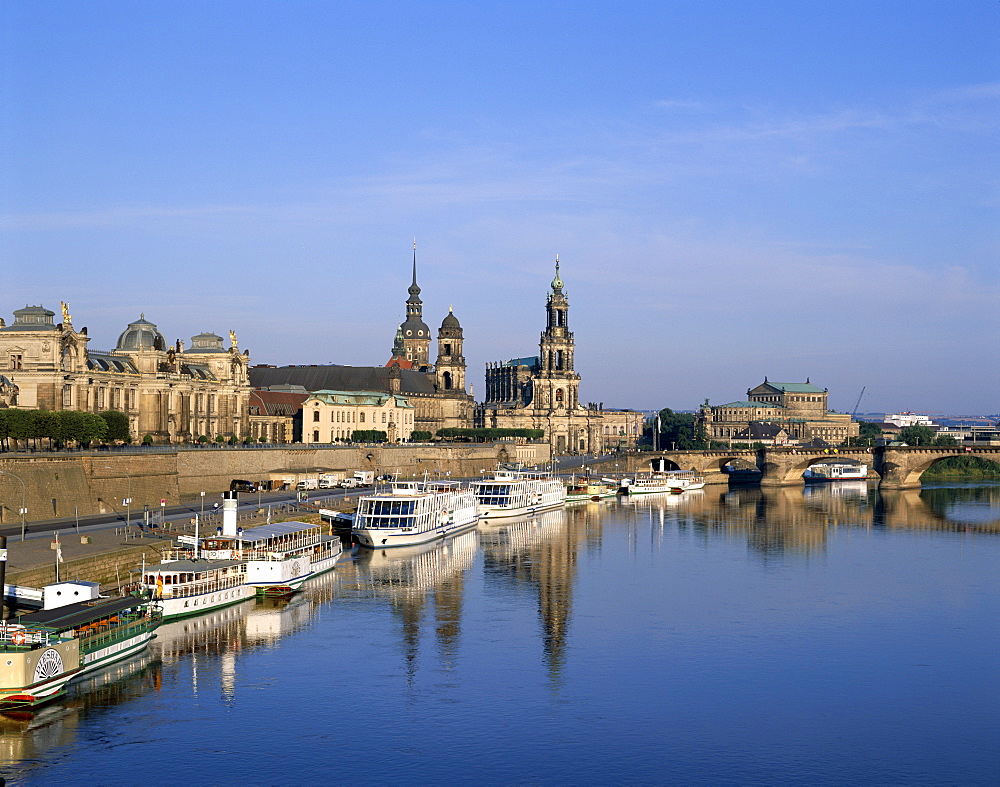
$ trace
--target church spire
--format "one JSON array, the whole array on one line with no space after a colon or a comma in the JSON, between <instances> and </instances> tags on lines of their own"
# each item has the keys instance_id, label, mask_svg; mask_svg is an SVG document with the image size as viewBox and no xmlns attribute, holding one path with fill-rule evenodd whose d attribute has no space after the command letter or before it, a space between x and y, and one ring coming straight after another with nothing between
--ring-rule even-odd
<instances>
[{"instance_id":1,"label":"church spire","mask_svg":"<svg viewBox=\"0 0 1000 787\"><path fill-rule=\"evenodd\" d=\"M564 285L563 281L561 280L559 270L560 270L559 255L556 253L555 264L555 276L551 283L551 286L554 292L561 292Z\"/></svg>"}]
</instances>

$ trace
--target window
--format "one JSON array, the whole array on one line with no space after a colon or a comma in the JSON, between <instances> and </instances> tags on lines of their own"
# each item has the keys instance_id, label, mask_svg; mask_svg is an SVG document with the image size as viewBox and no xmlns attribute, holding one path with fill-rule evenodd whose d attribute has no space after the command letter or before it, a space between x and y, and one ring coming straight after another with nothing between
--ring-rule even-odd
<instances>
[{"instance_id":1,"label":"window","mask_svg":"<svg viewBox=\"0 0 1000 787\"><path fill-rule=\"evenodd\" d=\"M362 411L359 415L359 422L364 424L365 420L365 413Z\"/></svg>"},{"instance_id":2,"label":"window","mask_svg":"<svg viewBox=\"0 0 1000 787\"><path fill-rule=\"evenodd\" d=\"M22 369L22 354L11 354L9 358L9 368L12 370L18 370Z\"/></svg>"},{"instance_id":3,"label":"window","mask_svg":"<svg viewBox=\"0 0 1000 787\"><path fill-rule=\"evenodd\" d=\"M386 412L383 411L381 415L381 419L383 424L386 423Z\"/></svg>"},{"instance_id":4,"label":"window","mask_svg":"<svg viewBox=\"0 0 1000 787\"><path fill-rule=\"evenodd\" d=\"M313 421L315 422L319 422L320 420L320 414L319 410L314 410L313 413Z\"/></svg>"},{"instance_id":5,"label":"window","mask_svg":"<svg viewBox=\"0 0 1000 787\"><path fill-rule=\"evenodd\" d=\"M320 440L320 434L318 430L314 430L313 435L313 442L317 444Z\"/></svg>"},{"instance_id":6,"label":"window","mask_svg":"<svg viewBox=\"0 0 1000 787\"><path fill-rule=\"evenodd\" d=\"M445 343L444 346L444 350L443 354L449 356L452 354L451 344L449 343Z\"/></svg>"}]
</instances>

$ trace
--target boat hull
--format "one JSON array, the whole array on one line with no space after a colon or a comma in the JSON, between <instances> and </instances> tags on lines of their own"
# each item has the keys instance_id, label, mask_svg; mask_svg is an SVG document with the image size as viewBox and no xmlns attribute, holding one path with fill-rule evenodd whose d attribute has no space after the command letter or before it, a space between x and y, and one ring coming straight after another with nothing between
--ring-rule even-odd
<instances>
[{"instance_id":1,"label":"boat hull","mask_svg":"<svg viewBox=\"0 0 1000 787\"><path fill-rule=\"evenodd\" d=\"M232 587L189 596L167 597L156 599L162 605L164 621L174 620L203 613L241 602L254 597L257 589L247 584L240 584Z\"/></svg>"},{"instance_id":2,"label":"boat hull","mask_svg":"<svg viewBox=\"0 0 1000 787\"><path fill-rule=\"evenodd\" d=\"M416 546L445 538L468 530L476 526L479 518L474 518L465 522L444 524L425 531L414 532L403 529L356 529L352 531L360 546L372 549L377 549Z\"/></svg>"}]
</instances>

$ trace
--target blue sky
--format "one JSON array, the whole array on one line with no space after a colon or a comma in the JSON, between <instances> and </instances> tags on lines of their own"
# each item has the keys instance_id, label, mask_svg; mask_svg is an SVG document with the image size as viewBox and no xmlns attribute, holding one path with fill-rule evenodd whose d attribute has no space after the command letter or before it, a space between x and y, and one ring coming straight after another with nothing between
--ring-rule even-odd
<instances>
[{"instance_id":1,"label":"blue sky","mask_svg":"<svg viewBox=\"0 0 1000 787\"><path fill-rule=\"evenodd\" d=\"M44 2L0 4L0 248L5 274L0 316L24 305L70 302L75 326L88 325L93 349L107 349L142 311L170 339L234 329L255 363L383 364L403 315L415 236L425 319L435 332L451 304L465 329L469 377L481 399L485 362L535 354L556 253L570 300L582 400L644 409L730 402L764 379L811 382L830 388L832 408L849 411L865 385L861 411L907 409L971 414L998 412L998 122L1000 118L1000 5L992 0L877 2L294 2Z\"/></svg>"}]
</instances>

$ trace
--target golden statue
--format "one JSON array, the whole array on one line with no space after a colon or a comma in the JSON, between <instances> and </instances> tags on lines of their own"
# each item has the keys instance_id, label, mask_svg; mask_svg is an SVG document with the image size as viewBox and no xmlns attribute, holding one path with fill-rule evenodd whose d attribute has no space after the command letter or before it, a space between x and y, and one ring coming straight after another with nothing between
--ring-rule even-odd
<instances>
[{"instance_id":1,"label":"golden statue","mask_svg":"<svg viewBox=\"0 0 1000 787\"><path fill-rule=\"evenodd\" d=\"M238 345L238 339L236 334L233 330L229 330L229 334L233 349L236 349Z\"/></svg>"},{"instance_id":2,"label":"golden statue","mask_svg":"<svg viewBox=\"0 0 1000 787\"><path fill-rule=\"evenodd\" d=\"M61 301L61 308L63 319L63 323L68 327L72 327L71 316L69 310L69 303Z\"/></svg>"}]
</instances>

